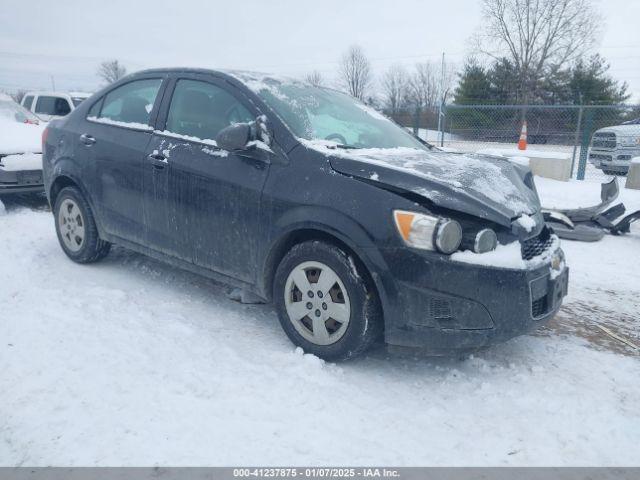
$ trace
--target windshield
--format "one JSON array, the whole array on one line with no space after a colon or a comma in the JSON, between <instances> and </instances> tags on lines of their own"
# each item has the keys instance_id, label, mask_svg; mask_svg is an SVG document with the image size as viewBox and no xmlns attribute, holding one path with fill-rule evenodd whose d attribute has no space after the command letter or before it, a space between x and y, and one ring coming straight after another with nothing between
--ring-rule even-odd
<instances>
[{"instance_id":1,"label":"windshield","mask_svg":"<svg viewBox=\"0 0 640 480\"><path fill-rule=\"evenodd\" d=\"M359 148L390 148L403 147L425 149L424 145L403 129L373 109L345 94L333 90L313 86L293 80L281 80L269 77L255 78L257 77L239 77L266 102L281 118L298 138L314 141L331 141L346 147Z\"/></svg>"},{"instance_id":2,"label":"windshield","mask_svg":"<svg viewBox=\"0 0 640 480\"><path fill-rule=\"evenodd\" d=\"M0 99L0 118L21 123L38 123L38 118L30 112L20 105L10 100L4 100Z\"/></svg>"}]
</instances>

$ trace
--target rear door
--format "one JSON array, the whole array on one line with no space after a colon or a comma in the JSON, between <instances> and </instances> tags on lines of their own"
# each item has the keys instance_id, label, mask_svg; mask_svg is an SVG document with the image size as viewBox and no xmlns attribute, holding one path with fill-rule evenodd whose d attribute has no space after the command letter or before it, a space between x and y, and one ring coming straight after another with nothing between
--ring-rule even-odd
<instances>
[{"instance_id":1,"label":"rear door","mask_svg":"<svg viewBox=\"0 0 640 480\"><path fill-rule=\"evenodd\" d=\"M104 229L111 235L140 244L144 243L143 212L142 204L143 186L143 169L146 150L152 135L154 120L157 112L163 77L137 79L119 86L109 92L92 106L78 134L78 147L87 157L94 170L93 175L92 195Z\"/></svg>"},{"instance_id":2,"label":"rear door","mask_svg":"<svg viewBox=\"0 0 640 480\"><path fill-rule=\"evenodd\" d=\"M251 158L218 149L213 140L220 130L233 123L252 121L259 114L254 106L239 92L225 82L209 76L186 75L174 79L165 100L158 123L160 132L155 133L147 150L148 156L145 172L145 219L148 227L147 241L152 247L193 263L245 281L253 280L259 221L261 192L268 172L268 163L264 160Z\"/></svg>"}]
</instances>

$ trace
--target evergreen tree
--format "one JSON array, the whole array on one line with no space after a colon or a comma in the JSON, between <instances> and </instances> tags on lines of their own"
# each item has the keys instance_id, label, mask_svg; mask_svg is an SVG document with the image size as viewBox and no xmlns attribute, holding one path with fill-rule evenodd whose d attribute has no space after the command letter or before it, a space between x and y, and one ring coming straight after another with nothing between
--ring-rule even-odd
<instances>
[{"instance_id":1,"label":"evergreen tree","mask_svg":"<svg viewBox=\"0 0 640 480\"><path fill-rule=\"evenodd\" d=\"M488 72L488 76L491 87L490 92L492 103L501 104L516 104L521 102L517 69L513 65L507 58L501 58L492 65Z\"/></svg>"},{"instance_id":2,"label":"evergreen tree","mask_svg":"<svg viewBox=\"0 0 640 480\"><path fill-rule=\"evenodd\" d=\"M459 104L480 104L491 103L491 87L487 73L483 67L478 62L473 59L468 59L464 66L463 71L460 75L459 83L454 93L454 103Z\"/></svg>"},{"instance_id":3,"label":"evergreen tree","mask_svg":"<svg viewBox=\"0 0 640 480\"><path fill-rule=\"evenodd\" d=\"M566 99L575 104L617 104L622 103L629 99L628 86L626 82L620 83L608 75L609 65L599 54L591 56L587 61L582 60L578 61L572 70L569 82L570 94L571 98Z\"/></svg>"},{"instance_id":4,"label":"evergreen tree","mask_svg":"<svg viewBox=\"0 0 640 480\"><path fill-rule=\"evenodd\" d=\"M548 75L529 85L526 95L530 103L543 105L576 104L592 105L597 104L621 104L630 98L627 83L617 81L608 74L609 66L601 56L596 54L587 59L581 59L569 68L556 70L552 75ZM472 59L467 61L460 76L459 84L455 91L454 104L501 104L510 105L523 103L524 99L516 69L508 58L503 58L494 62L487 70Z\"/></svg>"}]
</instances>

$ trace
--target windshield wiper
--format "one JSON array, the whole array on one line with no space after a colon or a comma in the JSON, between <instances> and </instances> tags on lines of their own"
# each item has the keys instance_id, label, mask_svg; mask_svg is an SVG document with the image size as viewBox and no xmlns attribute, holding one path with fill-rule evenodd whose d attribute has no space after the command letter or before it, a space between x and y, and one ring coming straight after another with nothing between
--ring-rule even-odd
<instances>
[{"instance_id":1,"label":"windshield wiper","mask_svg":"<svg viewBox=\"0 0 640 480\"><path fill-rule=\"evenodd\" d=\"M423 139L418 136L412 134L412 136L416 139L421 143L427 147L431 150L435 149L440 150L440 148L433 144Z\"/></svg>"},{"instance_id":2,"label":"windshield wiper","mask_svg":"<svg viewBox=\"0 0 640 480\"><path fill-rule=\"evenodd\" d=\"M333 147L335 148L346 149L361 149L362 147L346 144L337 144Z\"/></svg>"}]
</instances>

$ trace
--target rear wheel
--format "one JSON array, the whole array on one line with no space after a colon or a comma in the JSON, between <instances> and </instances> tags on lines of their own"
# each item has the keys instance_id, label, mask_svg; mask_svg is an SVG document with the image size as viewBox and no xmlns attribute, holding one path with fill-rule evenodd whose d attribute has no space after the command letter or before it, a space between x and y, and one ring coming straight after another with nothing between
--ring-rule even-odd
<instances>
[{"instance_id":1,"label":"rear wheel","mask_svg":"<svg viewBox=\"0 0 640 480\"><path fill-rule=\"evenodd\" d=\"M62 249L69 258L78 263L92 263L104 258L110 250L110 244L100 239L91 208L79 189L75 187L66 187L60 191L56 199L53 212L55 218L56 232Z\"/></svg>"},{"instance_id":2,"label":"rear wheel","mask_svg":"<svg viewBox=\"0 0 640 480\"><path fill-rule=\"evenodd\" d=\"M336 246L318 241L311 241L294 246L279 265L274 282L274 298L282 327L292 342L305 350L327 360L344 360L361 354L375 341L382 331L382 314L378 298L373 286L368 284L365 273L345 251Z\"/></svg>"}]
</instances>

